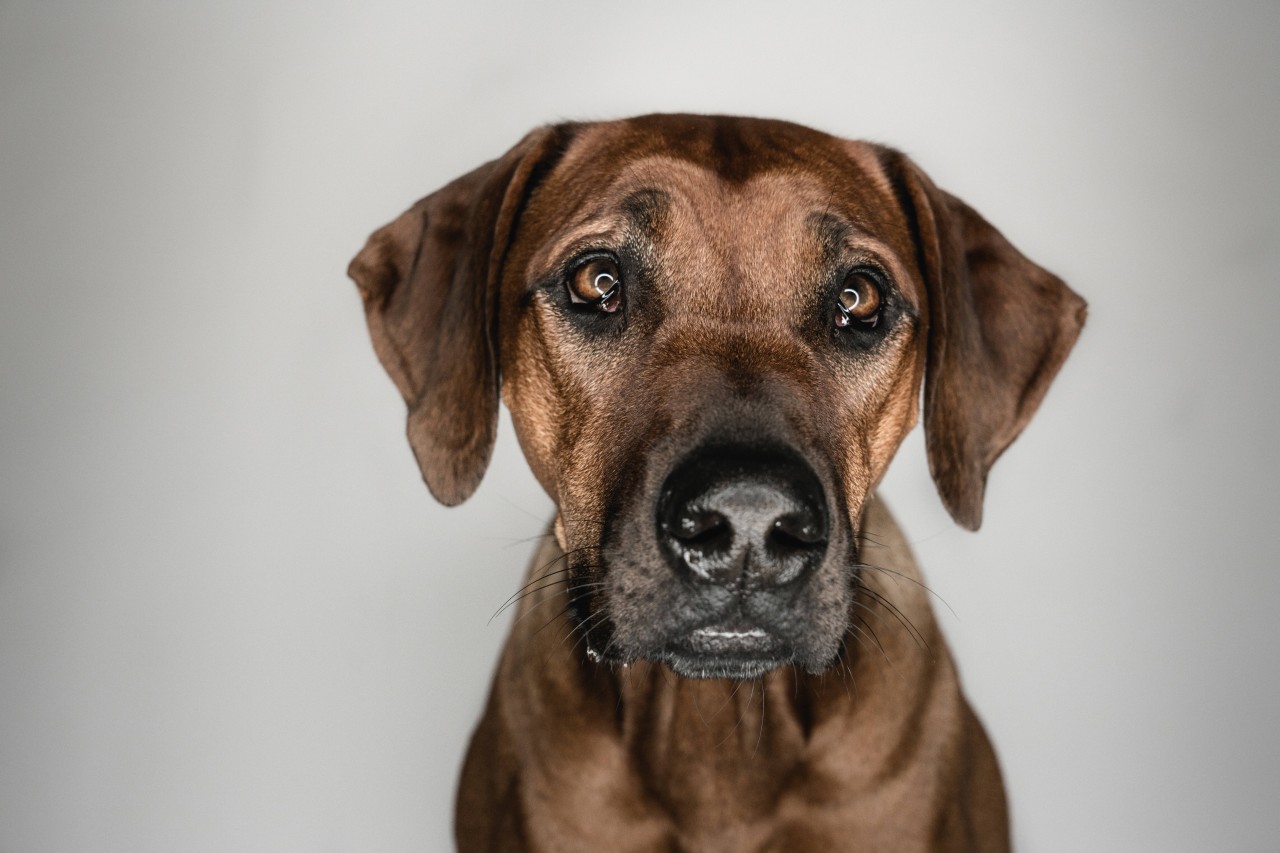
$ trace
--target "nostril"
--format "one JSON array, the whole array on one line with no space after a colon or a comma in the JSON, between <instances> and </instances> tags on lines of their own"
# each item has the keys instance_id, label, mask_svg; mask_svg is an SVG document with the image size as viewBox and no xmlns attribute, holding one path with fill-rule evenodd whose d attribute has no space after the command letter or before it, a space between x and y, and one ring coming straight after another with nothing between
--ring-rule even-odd
<instances>
[{"instance_id":1,"label":"nostril","mask_svg":"<svg viewBox=\"0 0 1280 853\"><path fill-rule=\"evenodd\" d=\"M773 523L768 534L768 543L775 548L784 551L811 550L826 543L827 532L822 520L806 513L789 513L776 519Z\"/></svg>"},{"instance_id":2,"label":"nostril","mask_svg":"<svg viewBox=\"0 0 1280 853\"><path fill-rule=\"evenodd\" d=\"M687 508L680 512L668 527L669 532L687 548L696 548L700 550L727 549L731 543L732 529L726 517L716 510Z\"/></svg>"}]
</instances>

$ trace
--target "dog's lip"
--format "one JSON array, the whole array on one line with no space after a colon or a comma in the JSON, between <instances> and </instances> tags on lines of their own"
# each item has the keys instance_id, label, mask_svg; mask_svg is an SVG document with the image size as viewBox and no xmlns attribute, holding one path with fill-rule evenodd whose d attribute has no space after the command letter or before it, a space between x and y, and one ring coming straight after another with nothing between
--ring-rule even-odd
<instances>
[{"instance_id":1,"label":"dog's lip","mask_svg":"<svg viewBox=\"0 0 1280 853\"><path fill-rule=\"evenodd\" d=\"M795 662L795 650L791 643L762 626L737 620L678 630L669 640L647 649L635 649L628 653L612 645L603 652L597 651L588 638L585 655L596 664L605 662L624 665L640 660L665 663L676 675L692 678L725 678L737 680L753 680L772 670Z\"/></svg>"},{"instance_id":2,"label":"dog's lip","mask_svg":"<svg viewBox=\"0 0 1280 853\"><path fill-rule=\"evenodd\" d=\"M716 658L741 658L774 659L784 656L785 643L773 633L759 625L735 620L731 622L700 626L686 633L670 645L679 652L697 657Z\"/></svg>"},{"instance_id":3,"label":"dog's lip","mask_svg":"<svg viewBox=\"0 0 1280 853\"><path fill-rule=\"evenodd\" d=\"M760 677L771 670L791 662L794 656L790 645L774 634L759 625L731 623L702 626L689 631L670 643L655 657L665 662L675 673L688 677L748 680Z\"/></svg>"},{"instance_id":4,"label":"dog's lip","mask_svg":"<svg viewBox=\"0 0 1280 853\"><path fill-rule=\"evenodd\" d=\"M770 636L764 629L757 627L745 629L703 627L694 630L690 635L697 638L718 639L743 639L747 638L764 639Z\"/></svg>"}]
</instances>

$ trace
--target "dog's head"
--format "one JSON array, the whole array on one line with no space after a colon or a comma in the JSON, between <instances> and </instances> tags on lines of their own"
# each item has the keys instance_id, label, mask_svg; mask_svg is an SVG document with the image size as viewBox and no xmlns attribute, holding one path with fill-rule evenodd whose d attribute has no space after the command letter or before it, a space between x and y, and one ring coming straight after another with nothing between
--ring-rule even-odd
<instances>
[{"instance_id":1,"label":"dog's head","mask_svg":"<svg viewBox=\"0 0 1280 853\"><path fill-rule=\"evenodd\" d=\"M818 672L835 661L850 622L861 510L917 416L921 385L930 468L944 503L958 523L977 529L987 471L1030 419L1080 331L1085 304L1057 278L1026 259L972 209L938 189L901 153L780 122L722 117L650 116L620 122L562 125L535 130L504 156L443 187L374 235L350 267L362 293L375 349L409 405L409 438L429 489L444 504L459 504L475 490L491 455L501 395L534 473L558 506L555 531L567 558L574 615L593 655L611 660L660 659L683 675L750 677L787 662Z\"/></svg>"}]
</instances>

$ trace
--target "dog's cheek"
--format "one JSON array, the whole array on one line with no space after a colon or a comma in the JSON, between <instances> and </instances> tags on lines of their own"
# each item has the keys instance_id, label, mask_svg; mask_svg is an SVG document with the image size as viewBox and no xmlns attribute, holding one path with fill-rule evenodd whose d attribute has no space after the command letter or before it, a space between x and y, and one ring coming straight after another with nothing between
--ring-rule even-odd
<instances>
[{"instance_id":1,"label":"dog's cheek","mask_svg":"<svg viewBox=\"0 0 1280 853\"><path fill-rule=\"evenodd\" d=\"M878 486L898 448L916 422L920 389L920 363L912 335L904 335L887 343L886 350L873 363L848 372L836 398L842 401L836 427L837 437L833 454L840 468L842 492L855 527L866 500Z\"/></svg>"},{"instance_id":2,"label":"dog's cheek","mask_svg":"<svg viewBox=\"0 0 1280 853\"><path fill-rule=\"evenodd\" d=\"M619 497L612 509L607 536L602 552L603 562L607 566L601 603L614 627L616 644L624 657L631 657L641 650L651 648L660 638L665 620L670 615L676 583L651 531L646 528L651 522L650 514L636 504L642 502L639 491L632 491Z\"/></svg>"},{"instance_id":3,"label":"dog's cheek","mask_svg":"<svg viewBox=\"0 0 1280 853\"><path fill-rule=\"evenodd\" d=\"M894 380L871 418L866 447L866 461L869 474L868 481L868 491L874 491L884 476L891 461L903 441L917 421L919 405L920 387L918 376L911 359L903 358L904 363L893 374Z\"/></svg>"},{"instance_id":4,"label":"dog's cheek","mask_svg":"<svg viewBox=\"0 0 1280 853\"><path fill-rule=\"evenodd\" d=\"M507 352L515 351L503 371L503 399L510 413L517 438L530 469L546 493L558 506L563 504L558 485L558 459L565 417L556 387L550 373L544 345L536 329L521 328L513 337Z\"/></svg>"},{"instance_id":5,"label":"dog's cheek","mask_svg":"<svg viewBox=\"0 0 1280 853\"><path fill-rule=\"evenodd\" d=\"M656 594L643 569L654 562L643 533L643 522L650 515L628 509L636 494L625 485L636 476L631 470L644 455L636 452L619 453L622 440L615 425L600 413L573 415L574 428L559 434L555 474L560 503L558 509L562 545L571 555L570 564L575 574L591 589L588 618L594 623L620 626L625 636L627 625L653 621L644 611Z\"/></svg>"},{"instance_id":6,"label":"dog's cheek","mask_svg":"<svg viewBox=\"0 0 1280 853\"><path fill-rule=\"evenodd\" d=\"M782 626L784 633L793 638L796 664L809 671L816 672L823 671L835 662L849 628L856 584L856 558L851 549L841 543L835 542L840 557L832 555L810 579L803 589L800 598L793 603L788 623Z\"/></svg>"},{"instance_id":7,"label":"dog's cheek","mask_svg":"<svg viewBox=\"0 0 1280 853\"><path fill-rule=\"evenodd\" d=\"M646 562L622 559L614 562L606 579L605 594L601 603L607 618L613 626L616 650L622 658L633 658L642 650L650 648L659 641L661 615L665 607L663 590L647 570Z\"/></svg>"},{"instance_id":8,"label":"dog's cheek","mask_svg":"<svg viewBox=\"0 0 1280 853\"><path fill-rule=\"evenodd\" d=\"M572 425L562 433L558 456L560 487L574 513L582 516L582 526L592 539L591 545L611 545L619 555L632 559L657 559L660 555L639 551L652 545L654 517L648 503L652 474L663 467L653 452L655 424L661 422L653 417L654 406L643 403L643 390L633 387L626 394L621 387L608 391L581 386L565 388L567 410L572 411Z\"/></svg>"},{"instance_id":9,"label":"dog's cheek","mask_svg":"<svg viewBox=\"0 0 1280 853\"><path fill-rule=\"evenodd\" d=\"M615 441L609 434L615 419L607 416L612 403L607 398L609 391L594 374L593 361L580 342L558 324L545 307L527 314L508 337L503 370L503 398L510 412L518 440L529 465L541 485L562 512L600 517L595 498L599 491L598 482L609 469L607 448ZM590 473L586 484L577 483L584 471Z\"/></svg>"}]
</instances>

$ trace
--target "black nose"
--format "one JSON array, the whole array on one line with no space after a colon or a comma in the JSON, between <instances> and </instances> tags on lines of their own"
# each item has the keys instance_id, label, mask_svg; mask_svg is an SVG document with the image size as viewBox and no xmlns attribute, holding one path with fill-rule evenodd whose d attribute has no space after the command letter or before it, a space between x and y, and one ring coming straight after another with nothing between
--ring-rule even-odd
<instances>
[{"instance_id":1,"label":"black nose","mask_svg":"<svg viewBox=\"0 0 1280 853\"><path fill-rule=\"evenodd\" d=\"M817 567L826 551L828 535L828 514L822 486L813 470L799 458L786 452L726 448L696 454L668 475L659 503L657 518L659 539L676 571L703 582L754 589L771 588L794 582Z\"/></svg>"}]
</instances>

